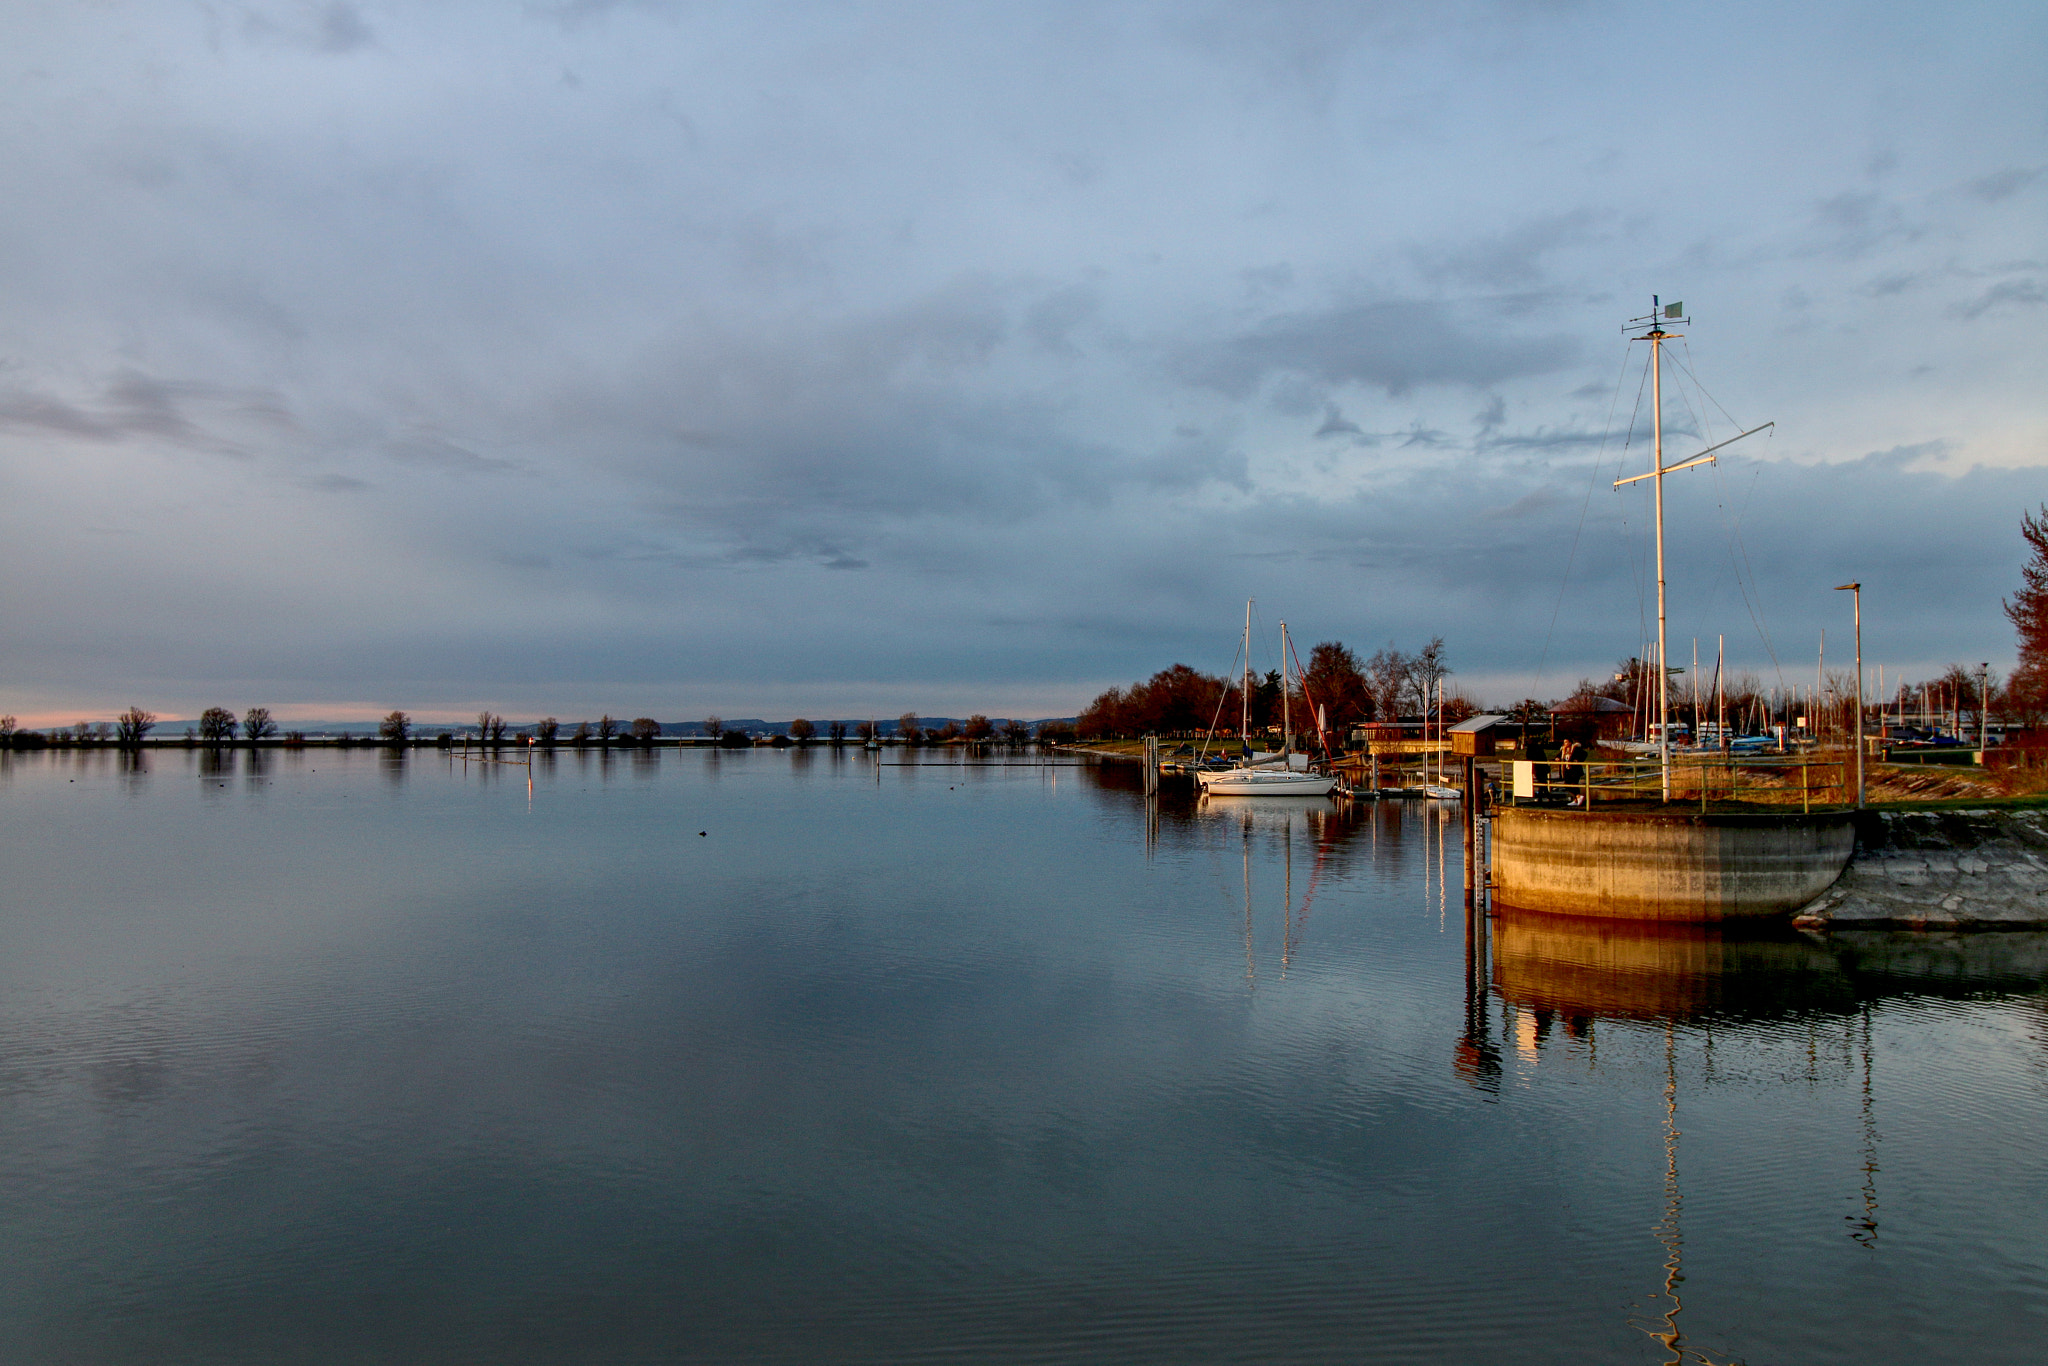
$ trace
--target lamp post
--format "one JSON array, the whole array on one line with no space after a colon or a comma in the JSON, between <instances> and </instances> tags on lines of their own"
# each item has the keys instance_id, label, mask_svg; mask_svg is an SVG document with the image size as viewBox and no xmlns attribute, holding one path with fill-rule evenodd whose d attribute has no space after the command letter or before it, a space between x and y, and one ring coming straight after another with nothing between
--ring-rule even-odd
<instances>
[{"instance_id":1,"label":"lamp post","mask_svg":"<svg viewBox=\"0 0 2048 1366\"><path fill-rule=\"evenodd\" d=\"M1983 764L1983 755L1988 746L1988 663L1983 661L1980 665L1979 696L1980 729L1979 764Z\"/></svg>"},{"instance_id":2,"label":"lamp post","mask_svg":"<svg viewBox=\"0 0 2048 1366\"><path fill-rule=\"evenodd\" d=\"M1860 633L1860 581L1837 586L1834 591L1851 591L1853 596L1855 637L1855 665L1856 671L1854 705L1855 709L1854 742L1855 747L1856 809L1863 809L1865 802L1865 783L1864 764L1861 638Z\"/></svg>"}]
</instances>

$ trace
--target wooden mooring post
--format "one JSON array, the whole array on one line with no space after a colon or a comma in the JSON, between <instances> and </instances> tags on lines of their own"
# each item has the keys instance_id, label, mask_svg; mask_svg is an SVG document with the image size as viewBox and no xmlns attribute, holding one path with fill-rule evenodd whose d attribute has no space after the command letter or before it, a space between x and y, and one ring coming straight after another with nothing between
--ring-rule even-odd
<instances>
[{"instance_id":1,"label":"wooden mooring post","mask_svg":"<svg viewBox=\"0 0 2048 1366\"><path fill-rule=\"evenodd\" d=\"M1159 745L1158 736L1149 734L1144 737L1144 782L1143 791L1149 797L1157 794L1159 787Z\"/></svg>"},{"instance_id":2,"label":"wooden mooring post","mask_svg":"<svg viewBox=\"0 0 2048 1366\"><path fill-rule=\"evenodd\" d=\"M1462 809L1463 887L1465 905L1469 908L1474 904L1476 884L1476 864L1478 785L1478 762L1475 756L1467 755L1462 758L1464 795L1460 804Z\"/></svg>"}]
</instances>

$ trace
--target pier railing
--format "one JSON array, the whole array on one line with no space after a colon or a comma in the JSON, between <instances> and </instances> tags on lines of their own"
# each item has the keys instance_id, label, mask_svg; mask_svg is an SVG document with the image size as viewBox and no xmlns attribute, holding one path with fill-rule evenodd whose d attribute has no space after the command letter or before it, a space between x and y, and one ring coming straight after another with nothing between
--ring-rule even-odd
<instances>
[{"instance_id":1,"label":"pier railing","mask_svg":"<svg viewBox=\"0 0 2048 1366\"><path fill-rule=\"evenodd\" d=\"M1855 804L1854 757L1846 750L1822 750L1782 756L1724 755L1718 752L1674 754L1670 763L1669 804L1685 804L1702 808L1834 809ZM1665 805L1663 767L1656 758L1625 760L1511 760L1501 763L1496 801L1501 805L1534 806L1583 811L1623 805Z\"/></svg>"}]
</instances>

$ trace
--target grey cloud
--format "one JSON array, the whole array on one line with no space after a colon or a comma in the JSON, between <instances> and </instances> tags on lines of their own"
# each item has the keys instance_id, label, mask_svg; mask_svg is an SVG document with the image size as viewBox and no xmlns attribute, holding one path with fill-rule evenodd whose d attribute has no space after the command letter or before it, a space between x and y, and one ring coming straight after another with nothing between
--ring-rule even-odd
<instances>
[{"instance_id":1,"label":"grey cloud","mask_svg":"<svg viewBox=\"0 0 2048 1366\"><path fill-rule=\"evenodd\" d=\"M340 55L376 46L376 37L356 5L346 0L329 0L323 4L287 3L263 7L249 5L239 6L239 28L244 39L258 45L290 46L325 54Z\"/></svg>"},{"instance_id":2,"label":"grey cloud","mask_svg":"<svg viewBox=\"0 0 2048 1366\"><path fill-rule=\"evenodd\" d=\"M2008 168L1976 178L1966 183L1965 191L1986 203L1995 203L2009 198L2038 181L2044 173L2044 167Z\"/></svg>"},{"instance_id":3,"label":"grey cloud","mask_svg":"<svg viewBox=\"0 0 2048 1366\"><path fill-rule=\"evenodd\" d=\"M1071 285L1046 294L1027 307L1024 319L1024 330L1043 350L1069 356L1079 354L1071 339L1074 330L1096 316L1100 309L1101 300L1097 291L1086 285Z\"/></svg>"},{"instance_id":4,"label":"grey cloud","mask_svg":"<svg viewBox=\"0 0 2048 1366\"><path fill-rule=\"evenodd\" d=\"M1559 505L1563 500L1554 489L1545 487L1531 492L1509 504L1486 509L1479 514L1484 519L1492 521L1511 521L1524 519Z\"/></svg>"},{"instance_id":5,"label":"grey cloud","mask_svg":"<svg viewBox=\"0 0 2048 1366\"><path fill-rule=\"evenodd\" d=\"M1857 259L1889 241L1917 239L1922 231L1909 222L1899 205L1874 191L1845 191L1818 202L1814 207L1813 221L1821 236L1817 250L1848 260Z\"/></svg>"},{"instance_id":6,"label":"grey cloud","mask_svg":"<svg viewBox=\"0 0 2048 1366\"><path fill-rule=\"evenodd\" d=\"M241 444L207 428L187 410L197 407L208 410L216 425L252 421L275 433L295 425L278 396L270 391L232 389L208 384L166 381L132 370L123 370L103 384L97 402L87 407L27 390L0 392L0 427L45 432L107 444L151 436L182 447L236 455L247 453Z\"/></svg>"},{"instance_id":7,"label":"grey cloud","mask_svg":"<svg viewBox=\"0 0 2048 1366\"><path fill-rule=\"evenodd\" d=\"M1480 449L1515 449L1556 450L1598 445L1609 438L1599 432L1584 430L1556 430L1540 428L1533 432L1519 433L1490 432L1483 434L1478 443ZM1667 431L1677 431L1676 425L1667 426Z\"/></svg>"},{"instance_id":8,"label":"grey cloud","mask_svg":"<svg viewBox=\"0 0 2048 1366\"><path fill-rule=\"evenodd\" d=\"M401 463L437 469L455 474L472 475L505 473L519 468L515 462L501 457L482 455L430 430L416 430L385 442L381 448L386 456Z\"/></svg>"},{"instance_id":9,"label":"grey cloud","mask_svg":"<svg viewBox=\"0 0 2048 1366\"><path fill-rule=\"evenodd\" d=\"M1925 282L1926 276L1924 272L1912 271L1890 271L1871 278L1863 285L1863 292L1872 297L1885 297L1897 295Z\"/></svg>"},{"instance_id":10,"label":"grey cloud","mask_svg":"<svg viewBox=\"0 0 2048 1366\"><path fill-rule=\"evenodd\" d=\"M1967 319L1975 319L1992 310L2008 306L2030 307L2048 303L2048 292L2038 280L2023 279L2001 282L1985 289L1975 299L1952 306L1951 311L1955 316Z\"/></svg>"},{"instance_id":11,"label":"grey cloud","mask_svg":"<svg viewBox=\"0 0 2048 1366\"><path fill-rule=\"evenodd\" d=\"M1395 397L1422 385L1439 384L1484 387L1515 378L1551 372L1572 362L1579 350L1576 340L1564 336L1510 337L1498 328L1464 328L1451 305L1432 300L1404 300L1333 307L1327 310L1278 316L1233 339L1183 352L1178 368L1190 381L1239 398L1248 395L1270 376L1289 373L1331 384L1360 383L1378 387Z\"/></svg>"},{"instance_id":12,"label":"grey cloud","mask_svg":"<svg viewBox=\"0 0 2048 1366\"><path fill-rule=\"evenodd\" d=\"M1338 406L1333 403L1326 405L1323 421L1314 434L1318 439L1342 435L1363 438L1367 435L1358 424L1344 417Z\"/></svg>"},{"instance_id":13,"label":"grey cloud","mask_svg":"<svg viewBox=\"0 0 2048 1366\"><path fill-rule=\"evenodd\" d=\"M351 476L331 473L304 480L304 486L316 492L349 494L367 491L372 487L368 482Z\"/></svg>"},{"instance_id":14,"label":"grey cloud","mask_svg":"<svg viewBox=\"0 0 2048 1366\"><path fill-rule=\"evenodd\" d=\"M1411 254L1425 277L1498 290L1521 288L1537 284L1547 277L1542 258L1563 248L1597 242L1600 236L1593 230L1601 216L1584 209L1532 220L1507 231L1449 245L1435 245L1413 248Z\"/></svg>"}]
</instances>

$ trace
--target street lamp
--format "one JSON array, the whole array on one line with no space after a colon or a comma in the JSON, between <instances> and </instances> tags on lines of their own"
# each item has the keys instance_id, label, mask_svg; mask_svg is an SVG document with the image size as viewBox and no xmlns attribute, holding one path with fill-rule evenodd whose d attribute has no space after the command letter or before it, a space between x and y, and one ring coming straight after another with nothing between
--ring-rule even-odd
<instances>
[{"instance_id":1,"label":"street lamp","mask_svg":"<svg viewBox=\"0 0 2048 1366\"><path fill-rule=\"evenodd\" d=\"M1981 662L1980 667L1979 705L1980 727L1979 764L1984 762L1983 755L1988 746L1988 662Z\"/></svg>"},{"instance_id":2,"label":"street lamp","mask_svg":"<svg viewBox=\"0 0 2048 1366\"><path fill-rule=\"evenodd\" d=\"M1855 633L1855 724L1854 729L1856 788L1856 809L1863 809L1865 802L1864 746L1864 725L1862 691L1862 673L1860 619L1860 581L1837 586L1834 591L1851 591L1853 596Z\"/></svg>"}]
</instances>

